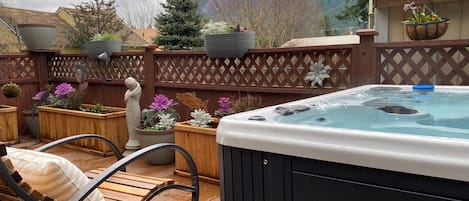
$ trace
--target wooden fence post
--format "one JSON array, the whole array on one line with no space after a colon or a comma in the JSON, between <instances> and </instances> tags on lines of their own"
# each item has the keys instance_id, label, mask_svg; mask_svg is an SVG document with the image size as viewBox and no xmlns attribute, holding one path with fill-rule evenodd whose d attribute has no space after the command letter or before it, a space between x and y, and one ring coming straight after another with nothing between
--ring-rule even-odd
<instances>
[{"instance_id":1,"label":"wooden fence post","mask_svg":"<svg viewBox=\"0 0 469 201\"><path fill-rule=\"evenodd\" d=\"M145 51L143 60L144 62L144 68L143 72L144 78L144 83L142 101L142 105L146 106L150 105L153 100L154 99L152 99L155 94L155 81L156 77L155 75L156 69L155 71L156 66L155 63L154 50L159 46L153 45L149 45L151 46L145 46Z\"/></svg>"},{"instance_id":2,"label":"wooden fence post","mask_svg":"<svg viewBox=\"0 0 469 201\"><path fill-rule=\"evenodd\" d=\"M359 54L358 75L358 80L356 85L373 84L377 84L379 80L379 76L378 71L376 64L376 49L374 46L374 36L379 34L376 30L372 29L363 29L357 31L357 35L360 36Z\"/></svg>"},{"instance_id":3,"label":"wooden fence post","mask_svg":"<svg viewBox=\"0 0 469 201\"><path fill-rule=\"evenodd\" d=\"M59 51L55 50L31 50L33 51L29 51L29 54L37 58L36 62L37 74L39 85L39 89L40 89L46 85L49 84L49 74L48 63L48 58L55 55L59 53Z\"/></svg>"}]
</instances>

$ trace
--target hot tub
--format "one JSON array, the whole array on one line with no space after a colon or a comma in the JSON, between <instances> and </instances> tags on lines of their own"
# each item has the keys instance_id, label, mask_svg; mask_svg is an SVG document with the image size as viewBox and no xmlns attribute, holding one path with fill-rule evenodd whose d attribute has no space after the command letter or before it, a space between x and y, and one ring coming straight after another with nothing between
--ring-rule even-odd
<instances>
[{"instance_id":1,"label":"hot tub","mask_svg":"<svg viewBox=\"0 0 469 201\"><path fill-rule=\"evenodd\" d=\"M317 200L321 201L340 200L463 200L469 200L469 87L457 86L437 86L433 89L425 86L367 85L338 92L233 115L222 118L217 129L217 142L220 146L220 162L221 194L222 200Z\"/></svg>"}]
</instances>

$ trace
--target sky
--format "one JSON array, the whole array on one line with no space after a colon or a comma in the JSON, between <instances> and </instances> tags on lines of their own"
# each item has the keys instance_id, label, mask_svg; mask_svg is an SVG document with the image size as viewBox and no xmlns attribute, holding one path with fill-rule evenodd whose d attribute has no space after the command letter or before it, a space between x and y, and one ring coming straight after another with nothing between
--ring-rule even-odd
<instances>
[{"instance_id":1,"label":"sky","mask_svg":"<svg viewBox=\"0 0 469 201\"><path fill-rule=\"evenodd\" d=\"M78 4L84 0L0 0L0 2L9 7L21 8L26 9L43 11L54 12L56 11L58 7L73 7L72 4Z\"/></svg>"},{"instance_id":2,"label":"sky","mask_svg":"<svg viewBox=\"0 0 469 201\"><path fill-rule=\"evenodd\" d=\"M162 11L160 3L166 0L116 0L116 7L118 15L122 17L125 20L129 19L134 23L140 24L137 26L147 26L154 23L154 17ZM60 7L68 7L73 8L73 4L80 4L80 2L88 2L93 0L0 0L0 2L5 6L25 9L43 11L50 12L54 12Z\"/></svg>"}]
</instances>

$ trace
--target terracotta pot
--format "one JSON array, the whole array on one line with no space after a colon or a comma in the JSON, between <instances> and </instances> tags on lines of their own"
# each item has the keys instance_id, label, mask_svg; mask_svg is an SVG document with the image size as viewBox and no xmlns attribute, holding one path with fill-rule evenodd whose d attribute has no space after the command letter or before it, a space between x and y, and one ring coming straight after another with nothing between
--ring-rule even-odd
<instances>
[{"instance_id":1,"label":"terracotta pot","mask_svg":"<svg viewBox=\"0 0 469 201\"><path fill-rule=\"evenodd\" d=\"M139 141L142 148L155 144L162 143L174 143L174 129L169 130L153 131L148 131L142 130L142 126L138 126L140 127L135 128L137 135L136 135ZM144 156L145 160L151 164L157 164L155 165L163 164L167 164L174 163L175 159L175 150L160 150L154 151L149 153Z\"/></svg>"},{"instance_id":2,"label":"terracotta pot","mask_svg":"<svg viewBox=\"0 0 469 201\"><path fill-rule=\"evenodd\" d=\"M442 18L440 22L430 22L421 24L409 23L405 23L405 29L408 36L411 40L427 40L436 39L442 36L446 31L449 25L449 20L445 18Z\"/></svg>"}]
</instances>

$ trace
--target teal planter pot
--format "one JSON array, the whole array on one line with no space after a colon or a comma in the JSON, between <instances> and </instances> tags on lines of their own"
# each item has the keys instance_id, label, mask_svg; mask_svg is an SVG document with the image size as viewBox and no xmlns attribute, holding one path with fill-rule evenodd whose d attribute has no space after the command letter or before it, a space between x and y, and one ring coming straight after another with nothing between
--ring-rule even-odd
<instances>
[{"instance_id":1,"label":"teal planter pot","mask_svg":"<svg viewBox=\"0 0 469 201\"><path fill-rule=\"evenodd\" d=\"M207 53L208 57L213 58L224 58L243 57L247 53L248 49L255 47L255 40L256 36L255 32L233 32L235 33L221 34L205 35L205 46Z\"/></svg>"},{"instance_id":2,"label":"teal planter pot","mask_svg":"<svg viewBox=\"0 0 469 201\"><path fill-rule=\"evenodd\" d=\"M18 24L18 28L19 34L20 35L28 50L43 49L50 49L51 46L55 36L56 28L54 25L38 24Z\"/></svg>"}]
</instances>

